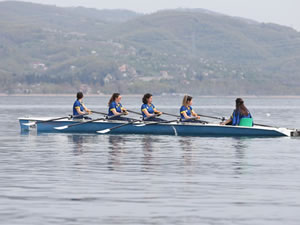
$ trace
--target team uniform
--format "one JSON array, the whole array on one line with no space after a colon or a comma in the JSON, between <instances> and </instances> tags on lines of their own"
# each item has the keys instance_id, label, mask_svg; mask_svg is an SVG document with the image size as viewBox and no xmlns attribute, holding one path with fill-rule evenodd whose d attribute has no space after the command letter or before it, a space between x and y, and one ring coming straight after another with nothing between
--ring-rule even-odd
<instances>
[{"instance_id":1,"label":"team uniform","mask_svg":"<svg viewBox=\"0 0 300 225\"><path fill-rule=\"evenodd\" d=\"M182 105L180 109L180 113L181 121L184 122L190 122L197 123L201 123L203 122L193 119L195 118L186 119L183 114L184 111L187 115L187 116L192 117L194 112L192 106L187 106L189 107L183 106Z\"/></svg>"},{"instance_id":2,"label":"team uniform","mask_svg":"<svg viewBox=\"0 0 300 225\"><path fill-rule=\"evenodd\" d=\"M114 120L118 120L131 121L129 118L125 118L120 116L115 116L113 112L114 109L117 113L121 113L125 110L124 109L121 103L117 103L114 101L110 103L108 111L108 117L110 117L114 116L113 118Z\"/></svg>"},{"instance_id":3,"label":"team uniform","mask_svg":"<svg viewBox=\"0 0 300 225\"><path fill-rule=\"evenodd\" d=\"M185 120L186 119L183 114L184 111L187 115L187 116L191 117L193 112L193 110L192 106L187 106L189 107L183 106L181 106L180 111L180 115L182 120Z\"/></svg>"},{"instance_id":4,"label":"team uniform","mask_svg":"<svg viewBox=\"0 0 300 225\"><path fill-rule=\"evenodd\" d=\"M232 123L231 125L235 126L239 126L240 122L241 119L244 118L252 118L252 117L249 111L248 110L248 115L246 116L242 115L239 111L235 110L234 110L231 116ZM252 121L252 125L253 127L253 123Z\"/></svg>"},{"instance_id":5,"label":"team uniform","mask_svg":"<svg viewBox=\"0 0 300 225\"><path fill-rule=\"evenodd\" d=\"M114 101L110 103L109 107L108 116L114 116L113 111L114 110L116 110L116 112L121 113L122 113L122 112L124 108L123 108L121 103L117 103Z\"/></svg>"},{"instance_id":6,"label":"team uniform","mask_svg":"<svg viewBox=\"0 0 300 225\"><path fill-rule=\"evenodd\" d=\"M155 110L156 110L155 106L152 104L148 105L150 104L143 104L141 107L142 117L143 115L143 120L148 121L165 121L165 120L158 118L154 117L150 117L148 118L145 113L146 110L149 114L155 114Z\"/></svg>"},{"instance_id":7,"label":"team uniform","mask_svg":"<svg viewBox=\"0 0 300 225\"><path fill-rule=\"evenodd\" d=\"M80 110L80 111L84 111L84 108L79 100L76 100L73 105L73 114L74 116L78 116L79 114L77 111L78 107Z\"/></svg>"},{"instance_id":8,"label":"team uniform","mask_svg":"<svg viewBox=\"0 0 300 225\"><path fill-rule=\"evenodd\" d=\"M91 119L90 117L82 115L80 115L77 111L78 107L80 110L80 111L84 112L84 108L81 102L78 99L74 102L73 107L73 116L77 116L74 118L79 119L83 119L83 118L87 119Z\"/></svg>"}]
</instances>

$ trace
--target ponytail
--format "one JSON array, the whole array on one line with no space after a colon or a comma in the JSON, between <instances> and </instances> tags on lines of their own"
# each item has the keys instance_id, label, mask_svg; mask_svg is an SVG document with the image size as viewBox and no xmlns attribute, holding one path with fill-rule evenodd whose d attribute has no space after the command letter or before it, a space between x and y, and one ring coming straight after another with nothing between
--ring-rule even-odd
<instances>
[{"instance_id":1,"label":"ponytail","mask_svg":"<svg viewBox=\"0 0 300 225\"><path fill-rule=\"evenodd\" d=\"M108 106L117 99L120 95L120 93L113 93L113 94L110 99L108 103Z\"/></svg>"},{"instance_id":2,"label":"ponytail","mask_svg":"<svg viewBox=\"0 0 300 225\"><path fill-rule=\"evenodd\" d=\"M192 100L192 97L187 95L185 95L183 99L182 104L183 106L188 107L188 103Z\"/></svg>"},{"instance_id":3,"label":"ponytail","mask_svg":"<svg viewBox=\"0 0 300 225\"><path fill-rule=\"evenodd\" d=\"M248 110L244 104L244 103L243 99L239 98L237 98L236 101L236 112L240 112L243 116L247 116L249 115L249 111Z\"/></svg>"}]
</instances>

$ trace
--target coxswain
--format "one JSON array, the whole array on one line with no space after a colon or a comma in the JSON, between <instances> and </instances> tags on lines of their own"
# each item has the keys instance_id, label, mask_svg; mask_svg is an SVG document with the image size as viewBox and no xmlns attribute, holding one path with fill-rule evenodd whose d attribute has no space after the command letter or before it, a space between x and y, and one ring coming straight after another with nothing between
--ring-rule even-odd
<instances>
[{"instance_id":1,"label":"coxswain","mask_svg":"<svg viewBox=\"0 0 300 225\"><path fill-rule=\"evenodd\" d=\"M250 112L244 104L244 102L242 98L237 98L236 101L236 108L229 119L221 123L221 125L225 125L242 126L253 126L253 119Z\"/></svg>"}]
</instances>

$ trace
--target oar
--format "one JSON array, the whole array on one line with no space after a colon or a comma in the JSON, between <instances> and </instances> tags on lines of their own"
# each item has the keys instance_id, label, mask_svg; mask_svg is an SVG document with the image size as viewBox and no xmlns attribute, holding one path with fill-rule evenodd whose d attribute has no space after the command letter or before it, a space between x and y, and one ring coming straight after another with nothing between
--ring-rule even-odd
<instances>
[{"instance_id":1,"label":"oar","mask_svg":"<svg viewBox=\"0 0 300 225\"><path fill-rule=\"evenodd\" d=\"M175 117L179 118L178 117L180 116L177 115L168 113L162 112L163 114ZM196 118L192 118L187 120L198 120L200 122L205 123L209 123L207 121L199 120ZM200 116L204 116L203 117L205 116L197 114ZM182 122L184 122L183 120Z\"/></svg>"},{"instance_id":2,"label":"oar","mask_svg":"<svg viewBox=\"0 0 300 225\"><path fill-rule=\"evenodd\" d=\"M90 120L85 122L81 122L69 125L58 127L54 127L54 129L61 130L63 130L71 127L85 124L97 121L104 120L104 118L97 118L99 119ZM120 115L115 115L108 118L107 117L108 121L110 119L112 119L119 116L124 115L123 113Z\"/></svg>"},{"instance_id":3,"label":"oar","mask_svg":"<svg viewBox=\"0 0 300 225\"><path fill-rule=\"evenodd\" d=\"M141 127L145 126L154 125L166 123L169 123L179 121L177 120L171 120L169 121L165 121L150 123L146 123L148 124L144 123L135 125L137 127Z\"/></svg>"},{"instance_id":4,"label":"oar","mask_svg":"<svg viewBox=\"0 0 300 225\"><path fill-rule=\"evenodd\" d=\"M177 115L164 112L162 112L163 115L173 116L174 117L178 117L176 118L181 117Z\"/></svg>"},{"instance_id":5,"label":"oar","mask_svg":"<svg viewBox=\"0 0 300 225\"><path fill-rule=\"evenodd\" d=\"M97 111L90 111L93 113L107 116L109 114L101 112Z\"/></svg>"},{"instance_id":6,"label":"oar","mask_svg":"<svg viewBox=\"0 0 300 225\"><path fill-rule=\"evenodd\" d=\"M72 115L61 117L48 120L38 121L31 122L27 123L23 123L23 125L28 126L32 126L38 124L36 123L41 123L50 122L63 119L72 118L80 117L84 115L87 115L85 114L81 115L73 116Z\"/></svg>"},{"instance_id":7,"label":"oar","mask_svg":"<svg viewBox=\"0 0 300 225\"><path fill-rule=\"evenodd\" d=\"M104 120L104 118L97 118L99 119L90 120L85 122L81 122L69 125L62 126L58 127L54 127L54 129L58 130L62 130L67 129L71 127L85 124L97 121Z\"/></svg>"},{"instance_id":8,"label":"oar","mask_svg":"<svg viewBox=\"0 0 300 225\"><path fill-rule=\"evenodd\" d=\"M163 114L171 116L178 117L180 116L172 114L171 114L163 112L161 113ZM127 110L128 112L133 113L138 115L142 115L142 114L131 110Z\"/></svg>"},{"instance_id":9,"label":"oar","mask_svg":"<svg viewBox=\"0 0 300 225\"><path fill-rule=\"evenodd\" d=\"M278 127L267 125L261 124L253 123L253 125L261 126L265 127L276 128L280 128Z\"/></svg>"},{"instance_id":10,"label":"oar","mask_svg":"<svg viewBox=\"0 0 300 225\"><path fill-rule=\"evenodd\" d=\"M106 115L107 117L107 114L102 112L96 111L90 111L96 114ZM142 121L137 119L131 118L129 118L130 120L138 122L140 122ZM111 119L115 117L116 116L112 116L112 117L106 119ZM121 114L124 115L126 114ZM127 116L126 118L128 118Z\"/></svg>"},{"instance_id":11,"label":"oar","mask_svg":"<svg viewBox=\"0 0 300 225\"><path fill-rule=\"evenodd\" d=\"M108 133L113 130L126 126L130 125L136 122L137 121L134 121L120 125L110 128L102 130L96 131L98 133L104 134Z\"/></svg>"},{"instance_id":12,"label":"oar","mask_svg":"<svg viewBox=\"0 0 300 225\"><path fill-rule=\"evenodd\" d=\"M192 118L183 120L180 122L188 122L192 120L193 121L198 121L205 124L205 123L208 124L209 122L198 119L195 117Z\"/></svg>"},{"instance_id":13,"label":"oar","mask_svg":"<svg viewBox=\"0 0 300 225\"><path fill-rule=\"evenodd\" d=\"M130 110L127 109L127 111L134 114L141 115L141 113Z\"/></svg>"},{"instance_id":14,"label":"oar","mask_svg":"<svg viewBox=\"0 0 300 225\"><path fill-rule=\"evenodd\" d=\"M128 112L136 114L141 116L142 114L134 111L128 110L127 109ZM151 116L151 118L154 118L160 116L160 114L153 114L155 115ZM150 117L149 117L149 118L150 118Z\"/></svg>"},{"instance_id":15,"label":"oar","mask_svg":"<svg viewBox=\"0 0 300 225\"><path fill-rule=\"evenodd\" d=\"M227 120L226 119L225 117L221 117L223 118L219 117L211 116L198 114L199 116L207 118L216 119L223 121Z\"/></svg>"},{"instance_id":16,"label":"oar","mask_svg":"<svg viewBox=\"0 0 300 225\"><path fill-rule=\"evenodd\" d=\"M221 117L223 118L219 117L205 115L199 114L197 115L199 116L207 118L216 119L224 121L225 119L225 117ZM180 117L177 115L164 112L161 112L165 115L167 115L175 117Z\"/></svg>"}]
</instances>

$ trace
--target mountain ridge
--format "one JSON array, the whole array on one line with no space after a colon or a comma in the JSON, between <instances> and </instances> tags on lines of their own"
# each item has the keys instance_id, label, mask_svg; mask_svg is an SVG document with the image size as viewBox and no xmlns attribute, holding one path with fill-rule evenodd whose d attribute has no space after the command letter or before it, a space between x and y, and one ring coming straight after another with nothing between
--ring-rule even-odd
<instances>
[{"instance_id":1,"label":"mountain ridge","mask_svg":"<svg viewBox=\"0 0 300 225\"><path fill-rule=\"evenodd\" d=\"M187 9L165 10L150 14L139 14L130 11L89 9L80 7L72 8L63 8L30 3L10 2L0 2L0 56L4 59L0 61L0 81L4 84L0 89L1 93L70 93L80 89L90 93L108 93L114 91L134 94L149 91L156 93L190 93L212 95L255 94L300 94L299 75L300 67L298 63L300 56L300 33L291 28L279 25L260 23L246 19L233 17L200 9L191 10Z\"/></svg>"}]
</instances>

